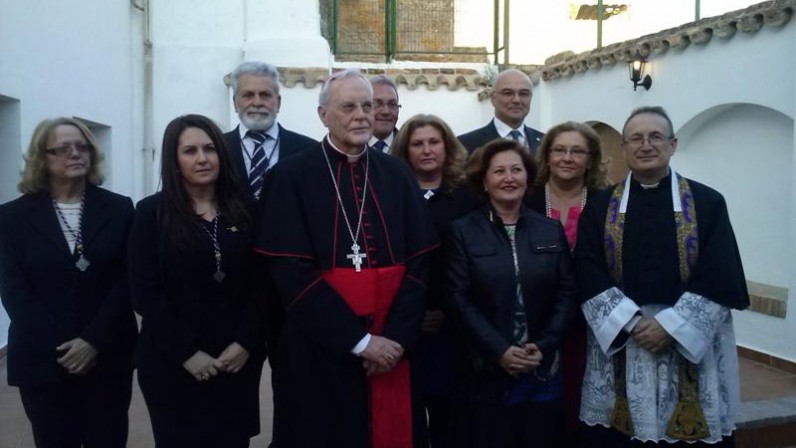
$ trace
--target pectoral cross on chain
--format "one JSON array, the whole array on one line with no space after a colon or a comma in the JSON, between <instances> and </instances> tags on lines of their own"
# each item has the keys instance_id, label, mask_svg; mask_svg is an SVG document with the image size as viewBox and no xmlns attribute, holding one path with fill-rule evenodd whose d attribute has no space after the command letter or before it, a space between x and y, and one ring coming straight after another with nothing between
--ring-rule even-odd
<instances>
[{"instance_id":1,"label":"pectoral cross on chain","mask_svg":"<svg viewBox=\"0 0 796 448\"><path fill-rule=\"evenodd\" d=\"M364 258L367 258L367 254L359 252L360 248L358 244L354 243L351 247L353 254L347 254L347 258L351 260L356 272L361 272L361 267Z\"/></svg>"}]
</instances>

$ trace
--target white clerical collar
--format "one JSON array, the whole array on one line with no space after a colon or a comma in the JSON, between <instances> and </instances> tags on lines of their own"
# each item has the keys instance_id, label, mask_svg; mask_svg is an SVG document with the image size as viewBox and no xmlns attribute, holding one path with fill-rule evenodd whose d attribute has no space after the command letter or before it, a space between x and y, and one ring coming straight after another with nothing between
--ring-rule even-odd
<instances>
[{"instance_id":1,"label":"white clerical collar","mask_svg":"<svg viewBox=\"0 0 796 448\"><path fill-rule=\"evenodd\" d=\"M682 212L682 205L680 199L678 183L678 177L677 173L670 169L671 177L670 175L671 183L671 190L673 209L676 212ZM626 213L629 198L631 181L632 177L632 172L629 172L625 181L624 188L619 210L620 213ZM655 186L647 185L647 188L652 188Z\"/></svg>"},{"instance_id":2,"label":"white clerical collar","mask_svg":"<svg viewBox=\"0 0 796 448\"><path fill-rule=\"evenodd\" d=\"M268 130L264 131L265 134L271 137L274 141L278 141L279 133L279 125L275 122ZM247 133L250 129L248 128L241 122L239 125L239 132L241 140L242 140L246 137Z\"/></svg>"},{"instance_id":3,"label":"white clerical collar","mask_svg":"<svg viewBox=\"0 0 796 448\"><path fill-rule=\"evenodd\" d=\"M516 130L496 117L494 119L494 125L498 134L502 138L510 138L509 135L511 131ZM527 138L525 134L525 127L523 123L516 129L521 135L523 141L527 141Z\"/></svg>"},{"instance_id":4,"label":"white clerical collar","mask_svg":"<svg viewBox=\"0 0 796 448\"><path fill-rule=\"evenodd\" d=\"M391 131L387 137L383 139L380 139L374 135L370 140L369 142L369 146L373 147L377 141L378 142L380 140L384 141L386 145L385 148L387 148L391 147L395 136L395 132Z\"/></svg>"},{"instance_id":5,"label":"white clerical collar","mask_svg":"<svg viewBox=\"0 0 796 448\"><path fill-rule=\"evenodd\" d=\"M349 163L354 163L367 151L368 147L366 144L361 151L357 154L353 155L346 153L335 146L331 139L329 134L327 134L326 139L327 142L334 150L343 155L346 156Z\"/></svg>"}]
</instances>

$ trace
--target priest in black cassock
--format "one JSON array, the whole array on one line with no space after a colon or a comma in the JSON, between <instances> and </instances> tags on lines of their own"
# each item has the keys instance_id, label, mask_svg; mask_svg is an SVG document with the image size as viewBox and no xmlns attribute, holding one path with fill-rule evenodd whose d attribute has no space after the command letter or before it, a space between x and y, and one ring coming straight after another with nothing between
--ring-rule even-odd
<instances>
[{"instance_id":1,"label":"priest in black cassock","mask_svg":"<svg viewBox=\"0 0 796 448\"><path fill-rule=\"evenodd\" d=\"M587 344L587 364L582 391L580 418L587 426L583 446L605 448L641 447L656 444L672 447L732 447L739 401L738 364L730 309L745 309L749 302L742 265L724 198L716 190L678 175L668 164L678 145L670 118L661 107L645 107L634 110L624 125L622 146L631 171L626 180L590 199L581 216L575 260L583 300L582 309L590 328Z\"/></svg>"},{"instance_id":2,"label":"priest in black cassock","mask_svg":"<svg viewBox=\"0 0 796 448\"><path fill-rule=\"evenodd\" d=\"M423 428L412 427L407 355L417 339L425 308L427 254L438 245L433 224L410 171L401 161L368 147L374 120L371 85L354 69L334 73L324 84L320 94L318 112L329 133L318 146L279 163L270 173L263 199L256 243L257 250L266 256L285 311L284 329L275 350L281 362L273 377L275 413L273 447L407 448L419 445Z\"/></svg>"}]
</instances>

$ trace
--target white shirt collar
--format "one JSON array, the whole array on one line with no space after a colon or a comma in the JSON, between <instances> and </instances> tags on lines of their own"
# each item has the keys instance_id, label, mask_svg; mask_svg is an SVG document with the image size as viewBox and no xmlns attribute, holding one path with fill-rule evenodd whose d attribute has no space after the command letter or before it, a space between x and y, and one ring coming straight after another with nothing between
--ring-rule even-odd
<instances>
[{"instance_id":1,"label":"white shirt collar","mask_svg":"<svg viewBox=\"0 0 796 448\"><path fill-rule=\"evenodd\" d=\"M346 153L335 146L331 139L329 133L325 138L326 142L336 151L341 154L347 157L349 163L354 163L368 150L368 146L366 144L363 148L358 154L352 155Z\"/></svg>"},{"instance_id":2,"label":"white shirt collar","mask_svg":"<svg viewBox=\"0 0 796 448\"><path fill-rule=\"evenodd\" d=\"M269 136L275 141L277 141L279 136L279 126L276 121L265 133ZM245 136L249 130L243 123L239 123L239 129L240 139L242 140L247 137Z\"/></svg>"},{"instance_id":3,"label":"white shirt collar","mask_svg":"<svg viewBox=\"0 0 796 448\"><path fill-rule=\"evenodd\" d=\"M671 181L671 191L673 208L674 212L682 212L682 205L680 200L678 174L669 168L671 175L670 177ZM619 213L626 214L629 199L630 189L630 185L632 177L632 170L628 175L625 181L623 193L620 204Z\"/></svg>"},{"instance_id":4,"label":"white shirt collar","mask_svg":"<svg viewBox=\"0 0 796 448\"><path fill-rule=\"evenodd\" d=\"M386 138L382 139L377 138L374 134L371 138L369 142L369 146L373 146L377 141L382 140L386 143L387 147L387 148L391 146L395 136L395 131L393 131L389 133L389 134Z\"/></svg>"},{"instance_id":5,"label":"white shirt collar","mask_svg":"<svg viewBox=\"0 0 796 448\"><path fill-rule=\"evenodd\" d=\"M509 134L515 128L513 128L496 117L494 119L494 125L498 134L502 138L510 138ZM525 127L523 122L516 130L519 131L523 140L527 140L525 133Z\"/></svg>"}]
</instances>

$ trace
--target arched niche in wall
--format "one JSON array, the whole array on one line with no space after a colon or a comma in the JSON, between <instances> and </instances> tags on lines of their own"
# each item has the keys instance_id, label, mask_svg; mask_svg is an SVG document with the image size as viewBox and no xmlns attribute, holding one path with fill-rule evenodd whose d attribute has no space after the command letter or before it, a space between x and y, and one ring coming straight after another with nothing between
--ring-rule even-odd
<instances>
[{"instance_id":1,"label":"arched niche in wall","mask_svg":"<svg viewBox=\"0 0 796 448\"><path fill-rule=\"evenodd\" d=\"M0 204L13 199L19 195L16 186L20 179L20 175L23 160L22 155L24 151L20 134L20 100L0 94ZM0 336L0 342L5 339Z\"/></svg>"},{"instance_id":2,"label":"arched niche in wall","mask_svg":"<svg viewBox=\"0 0 796 448\"><path fill-rule=\"evenodd\" d=\"M615 129L606 123L598 121L588 121L587 123L597 132L601 139L602 144L604 161L608 161L608 178L610 183L614 184L625 178L628 172L628 168L621 147L621 132Z\"/></svg>"},{"instance_id":3,"label":"arched niche in wall","mask_svg":"<svg viewBox=\"0 0 796 448\"><path fill-rule=\"evenodd\" d=\"M113 162L112 151L112 128L107 125L80 117L72 117L80 121L88 127L96 139L103 157L103 173L105 176L105 181L104 186L111 190L113 186L113 180L111 167Z\"/></svg>"},{"instance_id":4,"label":"arched niche in wall","mask_svg":"<svg viewBox=\"0 0 796 448\"><path fill-rule=\"evenodd\" d=\"M734 103L719 105L703 111L688 120L676 132L678 139L677 151L672 160L672 166L683 175L715 188L724 195L741 252L747 280L780 287L789 287L792 261L790 251L792 194L793 189L794 123L792 118L776 110L755 104Z\"/></svg>"}]
</instances>

